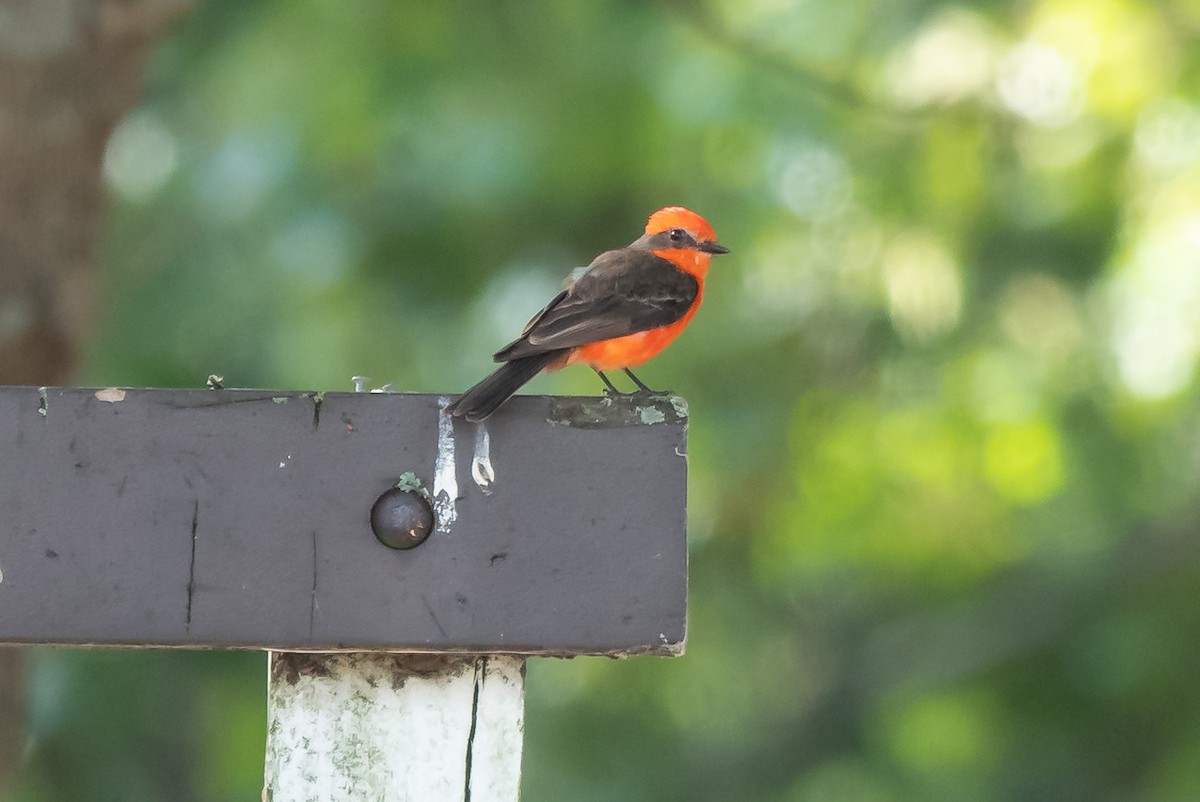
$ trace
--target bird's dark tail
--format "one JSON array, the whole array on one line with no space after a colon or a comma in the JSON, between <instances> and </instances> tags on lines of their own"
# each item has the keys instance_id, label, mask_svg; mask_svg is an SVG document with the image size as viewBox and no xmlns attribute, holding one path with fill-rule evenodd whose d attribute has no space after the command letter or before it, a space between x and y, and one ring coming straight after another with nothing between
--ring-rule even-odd
<instances>
[{"instance_id":1,"label":"bird's dark tail","mask_svg":"<svg viewBox=\"0 0 1200 802\"><path fill-rule=\"evenodd\" d=\"M447 407L447 412L473 422L484 420L493 413L520 388L540 372L565 356L565 349L536 354L507 361L491 374L464 393Z\"/></svg>"}]
</instances>

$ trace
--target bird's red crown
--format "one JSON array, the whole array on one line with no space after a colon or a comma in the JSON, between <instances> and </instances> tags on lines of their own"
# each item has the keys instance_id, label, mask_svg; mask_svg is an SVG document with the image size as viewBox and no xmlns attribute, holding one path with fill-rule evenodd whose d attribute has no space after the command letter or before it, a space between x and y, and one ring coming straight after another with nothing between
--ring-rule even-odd
<instances>
[{"instance_id":1,"label":"bird's red crown","mask_svg":"<svg viewBox=\"0 0 1200 802\"><path fill-rule=\"evenodd\" d=\"M695 234L699 241L716 241L716 233L704 218L686 208L679 206L669 206L654 212L649 218L646 228L645 233L649 235L653 235L675 228L682 228Z\"/></svg>"}]
</instances>

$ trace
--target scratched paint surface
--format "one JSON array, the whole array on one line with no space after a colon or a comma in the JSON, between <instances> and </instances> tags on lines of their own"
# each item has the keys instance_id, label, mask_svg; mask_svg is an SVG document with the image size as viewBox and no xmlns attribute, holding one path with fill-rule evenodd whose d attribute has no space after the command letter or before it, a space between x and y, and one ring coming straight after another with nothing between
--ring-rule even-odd
<instances>
[{"instance_id":1,"label":"scratched paint surface","mask_svg":"<svg viewBox=\"0 0 1200 802\"><path fill-rule=\"evenodd\" d=\"M572 654L680 653L686 613L686 420L669 400L650 404L663 415L645 415L647 405L519 396L488 421L486 431L439 415L439 397L426 395L190 390L0 388L0 642L330 650L375 649ZM369 529L369 510L378 496L408 471L453 502L454 519L417 549L401 553L380 546Z\"/></svg>"}]
</instances>

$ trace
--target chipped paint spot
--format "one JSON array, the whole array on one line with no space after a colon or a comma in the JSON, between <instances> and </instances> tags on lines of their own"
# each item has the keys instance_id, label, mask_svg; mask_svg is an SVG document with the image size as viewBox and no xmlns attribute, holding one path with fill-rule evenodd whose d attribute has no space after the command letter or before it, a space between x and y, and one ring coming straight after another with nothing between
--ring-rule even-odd
<instances>
[{"instance_id":1,"label":"chipped paint spot","mask_svg":"<svg viewBox=\"0 0 1200 802\"><path fill-rule=\"evenodd\" d=\"M445 411L451 400L447 395L438 398L438 436L433 487L433 503L436 520L435 532L444 534L449 532L457 517L455 503L458 495L453 418Z\"/></svg>"},{"instance_id":2,"label":"chipped paint spot","mask_svg":"<svg viewBox=\"0 0 1200 802\"><path fill-rule=\"evenodd\" d=\"M48 394L46 386L43 386L38 388L39 401L38 414L44 418L48 417Z\"/></svg>"},{"instance_id":3,"label":"chipped paint spot","mask_svg":"<svg viewBox=\"0 0 1200 802\"><path fill-rule=\"evenodd\" d=\"M3 583L4 577L3 571L4 570L0 569L0 583Z\"/></svg>"},{"instance_id":4,"label":"chipped paint spot","mask_svg":"<svg viewBox=\"0 0 1200 802\"><path fill-rule=\"evenodd\" d=\"M490 457L490 435L485 422L476 423L474 450L472 465L472 477L477 485L485 495L489 495L493 492L492 485L495 481L496 475Z\"/></svg>"},{"instance_id":5,"label":"chipped paint spot","mask_svg":"<svg viewBox=\"0 0 1200 802\"><path fill-rule=\"evenodd\" d=\"M100 401L110 403L118 403L123 401L126 396L126 391L122 389L114 387L111 387L99 390L94 393L94 397Z\"/></svg>"},{"instance_id":6,"label":"chipped paint spot","mask_svg":"<svg viewBox=\"0 0 1200 802\"><path fill-rule=\"evenodd\" d=\"M282 405L288 402L289 398L285 396L278 397L272 397L272 402L277 405Z\"/></svg>"}]
</instances>

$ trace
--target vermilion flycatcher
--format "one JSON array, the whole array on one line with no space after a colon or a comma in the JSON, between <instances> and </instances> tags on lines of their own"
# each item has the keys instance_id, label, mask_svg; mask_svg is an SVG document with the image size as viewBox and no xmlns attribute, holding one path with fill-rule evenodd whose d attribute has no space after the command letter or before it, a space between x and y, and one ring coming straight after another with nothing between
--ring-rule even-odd
<instances>
[{"instance_id":1,"label":"vermilion flycatcher","mask_svg":"<svg viewBox=\"0 0 1200 802\"><path fill-rule=\"evenodd\" d=\"M449 405L448 412L473 422L485 419L537 373L579 363L591 365L611 392L620 393L602 371L623 369L642 392L653 392L629 370L654 357L684 330L701 304L706 273L712 255L729 252L717 242L714 230L702 217L684 207L667 207L650 215L644 235L625 248L608 251L595 258L583 274L531 319L519 337L496 353L493 360L504 364Z\"/></svg>"}]
</instances>

